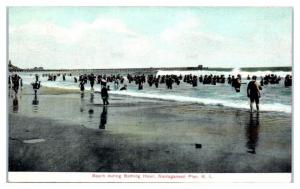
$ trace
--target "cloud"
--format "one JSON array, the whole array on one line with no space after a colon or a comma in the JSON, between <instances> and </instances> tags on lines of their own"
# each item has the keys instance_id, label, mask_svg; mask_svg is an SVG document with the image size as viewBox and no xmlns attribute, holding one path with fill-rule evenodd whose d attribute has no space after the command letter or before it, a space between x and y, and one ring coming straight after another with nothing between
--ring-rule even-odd
<instances>
[{"instance_id":1,"label":"cloud","mask_svg":"<svg viewBox=\"0 0 300 189\"><path fill-rule=\"evenodd\" d=\"M15 65L25 68L40 66L47 68L113 68L136 67L187 66L196 66L200 64L213 67L224 67L263 66L272 63L281 65L290 63L291 51L291 40L284 36L275 37L270 40L266 40L264 35L254 33L241 39L222 35L221 32L215 31L204 30L205 24L198 18L194 16L189 16L175 24L164 28L161 32L157 33L151 35L136 31L131 28L121 19L116 19L101 17L92 22L80 22L69 27L64 27L51 23L44 22L42 23L33 22L10 28L9 37L9 57Z\"/></svg>"},{"instance_id":2,"label":"cloud","mask_svg":"<svg viewBox=\"0 0 300 189\"><path fill-rule=\"evenodd\" d=\"M132 31L127 28L123 23L118 20L108 19L98 19L91 23L79 23L69 28L62 27L51 23L29 23L16 28L11 28L9 35L9 50L12 61L25 67L42 66L49 68L68 68L67 66L78 68L90 67L93 68L99 68L103 66L112 67L114 66L110 58L122 57L133 51L139 52L138 44L145 46L147 42Z\"/></svg>"}]
</instances>

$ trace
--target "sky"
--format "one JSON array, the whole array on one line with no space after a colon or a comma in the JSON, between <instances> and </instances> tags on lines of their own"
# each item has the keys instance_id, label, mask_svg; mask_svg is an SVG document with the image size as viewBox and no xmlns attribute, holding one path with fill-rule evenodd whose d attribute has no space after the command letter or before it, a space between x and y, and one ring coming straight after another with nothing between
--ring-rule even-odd
<instances>
[{"instance_id":1,"label":"sky","mask_svg":"<svg viewBox=\"0 0 300 189\"><path fill-rule=\"evenodd\" d=\"M47 69L91 69L112 68L167 67L193 66L202 65L206 67L229 67L234 68L247 67L292 66L292 36L293 26L292 21L293 9L286 7L208 7L10 7L8 12L9 38L8 48L9 52L9 58L12 64L22 68L43 67Z\"/></svg>"}]
</instances>

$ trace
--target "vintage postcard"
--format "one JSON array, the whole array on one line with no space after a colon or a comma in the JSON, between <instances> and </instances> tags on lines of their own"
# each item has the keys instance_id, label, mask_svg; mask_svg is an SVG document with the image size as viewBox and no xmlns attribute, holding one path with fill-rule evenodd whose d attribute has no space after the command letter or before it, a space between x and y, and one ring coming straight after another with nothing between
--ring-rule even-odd
<instances>
[{"instance_id":1,"label":"vintage postcard","mask_svg":"<svg viewBox=\"0 0 300 189\"><path fill-rule=\"evenodd\" d=\"M226 181L253 182L291 182L292 176L293 41L293 7L218 7L184 6L180 7L152 6L121 7L115 6L71 6L54 7L46 6L9 6L7 10L8 44L7 75L8 129L8 182L222 182Z\"/></svg>"}]
</instances>

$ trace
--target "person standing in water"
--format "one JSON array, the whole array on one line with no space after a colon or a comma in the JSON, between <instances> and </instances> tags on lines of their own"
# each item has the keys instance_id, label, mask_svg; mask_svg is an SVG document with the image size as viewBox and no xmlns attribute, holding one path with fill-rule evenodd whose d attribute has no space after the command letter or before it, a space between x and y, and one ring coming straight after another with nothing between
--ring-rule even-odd
<instances>
[{"instance_id":1,"label":"person standing in water","mask_svg":"<svg viewBox=\"0 0 300 189\"><path fill-rule=\"evenodd\" d=\"M79 85L81 93L84 93L85 87L84 86L85 84L83 80L81 80Z\"/></svg>"},{"instance_id":2,"label":"person standing in water","mask_svg":"<svg viewBox=\"0 0 300 189\"><path fill-rule=\"evenodd\" d=\"M250 109L251 113L253 110L253 104L255 101L257 111L259 111L259 98L261 97L260 92L260 87L258 83L256 81L256 76L252 76L252 81L249 82L247 88L247 95L249 99L250 97Z\"/></svg>"},{"instance_id":3,"label":"person standing in water","mask_svg":"<svg viewBox=\"0 0 300 189\"><path fill-rule=\"evenodd\" d=\"M30 84L32 85L34 91L34 95L37 96L37 92L39 88L40 90L41 85L41 83L40 85L41 81L34 81L36 82Z\"/></svg>"},{"instance_id":4,"label":"person standing in water","mask_svg":"<svg viewBox=\"0 0 300 189\"><path fill-rule=\"evenodd\" d=\"M240 92L241 82L240 78L238 77L233 81L233 85L236 91L236 92Z\"/></svg>"},{"instance_id":5,"label":"person standing in water","mask_svg":"<svg viewBox=\"0 0 300 189\"><path fill-rule=\"evenodd\" d=\"M40 75L36 74L35 75L36 82L38 82L39 78L39 76Z\"/></svg>"},{"instance_id":6,"label":"person standing in water","mask_svg":"<svg viewBox=\"0 0 300 189\"><path fill-rule=\"evenodd\" d=\"M89 74L88 80L89 78L91 89L92 90L94 90L93 86L94 87L95 80L96 78L92 72L90 76Z\"/></svg>"},{"instance_id":7,"label":"person standing in water","mask_svg":"<svg viewBox=\"0 0 300 189\"><path fill-rule=\"evenodd\" d=\"M21 78L19 75L15 74L14 76L12 76L11 80L12 78L13 87L12 87L15 92L15 94L17 94L19 89L19 82Z\"/></svg>"},{"instance_id":8,"label":"person standing in water","mask_svg":"<svg viewBox=\"0 0 300 189\"><path fill-rule=\"evenodd\" d=\"M103 101L103 105L108 105L109 104L108 99L109 97L108 92L108 88L107 90L106 86L102 86L104 87L101 89L101 96Z\"/></svg>"}]
</instances>

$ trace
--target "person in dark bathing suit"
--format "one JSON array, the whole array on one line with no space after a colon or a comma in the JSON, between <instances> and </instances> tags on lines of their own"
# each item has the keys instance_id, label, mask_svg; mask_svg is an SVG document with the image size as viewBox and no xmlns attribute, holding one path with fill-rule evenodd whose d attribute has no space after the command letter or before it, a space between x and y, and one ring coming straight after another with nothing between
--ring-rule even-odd
<instances>
[{"instance_id":1,"label":"person in dark bathing suit","mask_svg":"<svg viewBox=\"0 0 300 189\"><path fill-rule=\"evenodd\" d=\"M20 79L21 79L19 75L15 74L16 75L12 76L12 79L13 87L12 87L15 92L16 95L18 92L19 87L19 83Z\"/></svg>"},{"instance_id":2,"label":"person in dark bathing suit","mask_svg":"<svg viewBox=\"0 0 300 189\"><path fill-rule=\"evenodd\" d=\"M35 82L31 84L33 88L34 92L34 95L37 96L37 92L39 88L40 90L41 85L41 83L40 85L41 81L35 81Z\"/></svg>"},{"instance_id":3,"label":"person in dark bathing suit","mask_svg":"<svg viewBox=\"0 0 300 189\"><path fill-rule=\"evenodd\" d=\"M79 85L80 87L80 91L83 93L85 89L84 85L85 85L84 81L82 80L81 80Z\"/></svg>"},{"instance_id":4,"label":"person in dark bathing suit","mask_svg":"<svg viewBox=\"0 0 300 189\"><path fill-rule=\"evenodd\" d=\"M103 105L108 105L109 104L108 99L109 97L108 92L108 88L107 90L106 86L102 86L104 87L101 89L101 96L103 101Z\"/></svg>"},{"instance_id":5,"label":"person in dark bathing suit","mask_svg":"<svg viewBox=\"0 0 300 189\"><path fill-rule=\"evenodd\" d=\"M94 85L96 77L95 78L94 74L91 74L89 77L90 84L92 91L94 88L93 89Z\"/></svg>"},{"instance_id":6,"label":"person in dark bathing suit","mask_svg":"<svg viewBox=\"0 0 300 189\"><path fill-rule=\"evenodd\" d=\"M256 76L253 76L252 79L253 80L249 82L247 88L247 95L249 99L250 97L250 109L252 113L253 109L253 104L255 101L257 111L259 111L259 98L261 97L260 92L261 87L259 85L256 81Z\"/></svg>"}]
</instances>

